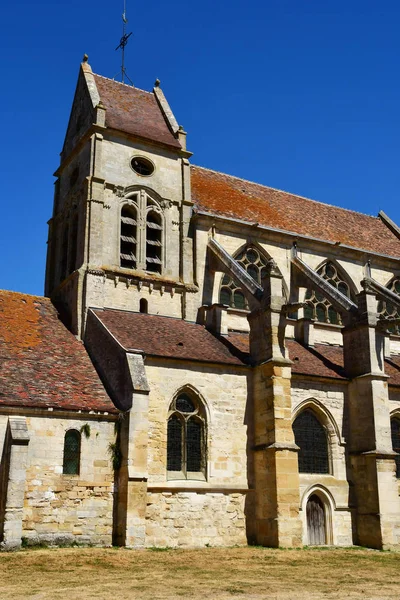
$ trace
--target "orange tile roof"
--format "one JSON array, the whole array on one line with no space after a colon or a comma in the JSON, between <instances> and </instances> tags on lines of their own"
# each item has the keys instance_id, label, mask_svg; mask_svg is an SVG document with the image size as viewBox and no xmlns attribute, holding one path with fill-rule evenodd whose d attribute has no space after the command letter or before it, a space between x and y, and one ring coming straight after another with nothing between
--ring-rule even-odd
<instances>
[{"instance_id":1,"label":"orange tile roof","mask_svg":"<svg viewBox=\"0 0 400 600\"><path fill-rule=\"evenodd\" d=\"M111 128L146 139L168 145L178 149L182 147L171 131L161 111L154 93L144 91L128 85L97 75L93 74L100 98L106 109L106 125Z\"/></svg>"},{"instance_id":2,"label":"orange tile roof","mask_svg":"<svg viewBox=\"0 0 400 600\"><path fill-rule=\"evenodd\" d=\"M191 166L192 199L200 210L224 217L238 219L293 233L342 244L368 251L400 258L400 241L380 219L338 207L325 204L251 182L235 177L196 166Z\"/></svg>"},{"instance_id":3,"label":"orange tile roof","mask_svg":"<svg viewBox=\"0 0 400 600\"><path fill-rule=\"evenodd\" d=\"M0 290L0 406L19 406L37 408L45 408L116 413L116 409L104 389L84 347L65 327L59 319L56 310L47 298Z\"/></svg>"}]
</instances>

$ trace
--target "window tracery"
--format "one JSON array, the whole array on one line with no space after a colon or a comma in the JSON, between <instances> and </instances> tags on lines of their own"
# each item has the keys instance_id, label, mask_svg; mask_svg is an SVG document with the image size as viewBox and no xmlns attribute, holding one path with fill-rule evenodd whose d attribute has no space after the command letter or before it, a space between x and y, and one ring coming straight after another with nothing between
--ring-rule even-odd
<instances>
[{"instance_id":1,"label":"window tracery","mask_svg":"<svg viewBox=\"0 0 400 600\"><path fill-rule=\"evenodd\" d=\"M240 252L235 258L254 280L261 285L262 279L266 270L267 260L255 246L250 245ZM249 309L247 301L240 286L236 283L234 279L227 274L225 274L222 280L220 292L220 303L225 304L233 308L247 310Z\"/></svg>"},{"instance_id":2,"label":"window tracery","mask_svg":"<svg viewBox=\"0 0 400 600\"><path fill-rule=\"evenodd\" d=\"M320 322L342 325L341 315L335 310L327 298L322 294L314 290L307 289L305 300L307 304L304 310L304 315L306 318L313 319ZM349 298L353 299L349 284L345 281L338 268L332 262L327 262L318 269L317 273L325 279L334 287L338 289L343 294Z\"/></svg>"},{"instance_id":3,"label":"window tracery","mask_svg":"<svg viewBox=\"0 0 400 600\"><path fill-rule=\"evenodd\" d=\"M400 319L400 310L395 307L392 303L384 301L380 301L378 304L378 313L381 317L385 318L389 318ZM400 277L394 277L389 283L386 287L391 291L395 293L400 296ZM392 325L387 328L394 334L400 335L400 325Z\"/></svg>"},{"instance_id":4,"label":"window tracery","mask_svg":"<svg viewBox=\"0 0 400 600\"><path fill-rule=\"evenodd\" d=\"M199 401L186 393L182 393L171 404L167 428L167 470L170 478L184 478L189 479L204 478L206 473L206 422L203 408Z\"/></svg>"},{"instance_id":5,"label":"window tracery","mask_svg":"<svg viewBox=\"0 0 400 600\"><path fill-rule=\"evenodd\" d=\"M124 268L139 269L161 274L162 270L163 256L163 220L161 208L155 200L142 190L126 199L126 203L121 207L120 246L120 266Z\"/></svg>"}]
</instances>

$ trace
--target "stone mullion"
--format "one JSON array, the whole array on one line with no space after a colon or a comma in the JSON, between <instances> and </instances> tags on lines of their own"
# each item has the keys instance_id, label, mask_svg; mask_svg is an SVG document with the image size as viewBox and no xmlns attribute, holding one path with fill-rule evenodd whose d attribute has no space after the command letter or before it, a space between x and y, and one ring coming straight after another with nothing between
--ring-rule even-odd
<instances>
[{"instance_id":1,"label":"stone mullion","mask_svg":"<svg viewBox=\"0 0 400 600\"><path fill-rule=\"evenodd\" d=\"M137 225L137 269L142 270L146 270L146 220L147 196L145 191L141 190L138 197Z\"/></svg>"}]
</instances>

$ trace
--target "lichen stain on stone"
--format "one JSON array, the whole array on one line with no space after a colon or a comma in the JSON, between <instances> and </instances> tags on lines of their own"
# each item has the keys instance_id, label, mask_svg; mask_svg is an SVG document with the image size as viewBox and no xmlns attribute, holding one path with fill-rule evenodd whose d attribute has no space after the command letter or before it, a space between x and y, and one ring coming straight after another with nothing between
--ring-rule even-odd
<instances>
[{"instance_id":1,"label":"lichen stain on stone","mask_svg":"<svg viewBox=\"0 0 400 600\"><path fill-rule=\"evenodd\" d=\"M0 318L3 324L1 329L0 338L0 344L4 343L8 347L8 351L16 355L33 348L40 344L42 341L40 322L40 304L36 297L19 294L12 294L0 292Z\"/></svg>"}]
</instances>

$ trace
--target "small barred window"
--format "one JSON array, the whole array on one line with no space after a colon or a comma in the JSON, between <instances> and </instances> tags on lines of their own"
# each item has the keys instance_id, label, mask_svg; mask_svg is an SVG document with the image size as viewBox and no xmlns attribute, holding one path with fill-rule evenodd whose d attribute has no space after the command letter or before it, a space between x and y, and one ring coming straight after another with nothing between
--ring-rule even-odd
<instances>
[{"instance_id":1,"label":"small barred window","mask_svg":"<svg viewBox=\"0 0 400 600\"><path fill-rule=\"evenodd\" d=\"M121 211L121 223L120 246L120 266L126 268L135 269L137 262L137 226L136 211L134 207L130 205L124 205Z\"/></svg>"},{"instance_id":2,"label":"small barred window","mask_svg":"<svg viewBox=\"0 0 400 600\"><path fill-rule=\"evenodd\" d=\"M70 430L66 432L64 440L63 471L63 474L74 475L79 475L80 469L80 459L81 439L81 435L79 431L75 430Z\"/></svg>"},{"instance_id":3,"label":"small barred window","mask_svg":"<svg viewBox=\"0 0 400 600\"><path fill-rule=\"evenodd\" d=\"M328 445L327 436L324 428L311 410L305 410L294 420L293 427L295 442L300 448L298 456L299 468L299 473L319 473L324 474L329 473L329 468Z\"/></svg>"},{"instance_id":4,"label":"small barred window","mask_svg":"<svg viewBox=\"0 0 400 600\"><path fill-rule=\"evenodd\" d=\"M396 466L396 477L400 479L400 420L396 418L391 420L391 433L392 445L393 451L399 453L395 458Z\"/></svg>"},{"instance_id":5,"label":"small barred window","mask_svg":"<svg viewBox=\"0 0 400 600\"><path fill-rule=\"evenodd\" d=\"M340 315L333 307L327 298L322 294L313 290L307 290L305 298L307 305L304 310L305 317L321 322L342 325L342 320ZM349 285L340 274L336 266L328 262L317 271L319 275L328 281L331 285L339 290L345 296L353 300Z\"/></svg>"},{"instance_id":6,"label":"small barred window","mask_svg":"<svg viewBox=\"0 0 400 600\"><path fill-rule=\"evenodd\" d=\"M167 435L167 470L170 478L184 478L193 479L205 477L206 469L206 445L205 420L201 405L193 398L186 394L180 394L174 401L170 408L170 415L168 420Z\"/></svg>"},{"instance_id":7,"label":"small barred window","mask_svg":"<svg viewBox=\"0 0 400 600\"><path fill-rule=\"evenodd\" d=\"M257 283L261 284L266 268L267 261L255 246L249 246L238 254L234 259L238 262L245 268L247 272ZM220 303L228 305L233 308L249 310L249 307L241 288L227 273L222 280L220 292Z\"/></svg>"},{"instance_id":8,"label":"small barred window","mask_svg":"<svg viewBox=\"0 0 400 600\"><path fill-rule=\"evenodd\" d=\"M394 319L400 319L400 310L396 308L396 306L389 302L380 301L378 305L378 313L381 317L385 318ZM400 296L400 277L396 277L388 284L387 288L391 291L395 293ZM393 334L400 335L400 325L390 325L388 328Z\"/></svg>"}]
</instances>

